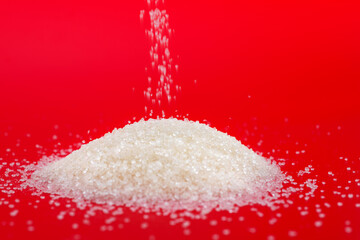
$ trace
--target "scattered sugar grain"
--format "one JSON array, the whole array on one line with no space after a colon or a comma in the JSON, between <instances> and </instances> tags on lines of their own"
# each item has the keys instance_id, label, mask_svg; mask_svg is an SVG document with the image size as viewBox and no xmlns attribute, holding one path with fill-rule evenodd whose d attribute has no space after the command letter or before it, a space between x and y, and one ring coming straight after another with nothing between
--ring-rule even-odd
<instances>
[{"instance_id":1,"label":"scattered sugar grain","mask_svg":"<svg viewBox=\"0 0 360 240\"><path fill-rule=\"evenodd\" d=\"M16 209L12 211L11 210L10 215L11 217L15 217L18 213L20 211Z\"/></svg>"},{"instance_id":2,"label":"scattered sugar grain","mask_svg":"<svg viewBox=\"0 0 360 240\"><path fill-rule=\"evenodd\" d=\"M211 220L209 224L212 226L216 226L218 224L217 220Z\"/></svg>"},{"instance_id":3,"label":"scattered sugar grain","mask_svg":"<svg viewBox=\"0 0 360 240\"><path fill-rule=\"evenodd\" d=\"M344 232L349 234L352 233L352 228L350 226L346 226L344 230L346 231Z\"/></svg>"},{"instance_id":4,"label":"scattered sugar grain","mask_svg":"<svg viewBox=\"0 0 360 240\"><path fill-rule=\"evenodd\" d=\"M142 229L147 229L149 225L147 222L143 222L143 224L142 222L140 226L141 228Z\"/></svg>"},{"instance_id":5,"label":"scattered sugar grain","mask_svg":"<svg viewBox=\"0 0 360 240\"><path fill-rule=\"evenodd\" d=\"M320 220L318 220L314 222L315 227L321 227L323 224L324 223Z\"/></svg>"},{"instance_id":6,"label":"scattered sugar grain","mask_svg":"<svg viewBox=\"0 0 360 240\"><path fill-rule=\"evenodd\" d=\"M276 218L272 218L268 221L270 225L274 225L277 221L277 219Z\"/></svg>"},{"instance_id":7,"label":"scattered sugar grain","mask_svg":"<svg viewBox=\"0 0 360 240\"><path fill-rule=\"evenodd\" d=\"M291 230L288 232L288 236L291 237L296 237L297 236L297 232L293 230Z\"/></svg>"},{"instance_id":8,"label":"scattered sugar grain","mask_svg":"<svg viewBox=\"0 0 360 240\"><path fill-rule=\"evenodd\" d=\"M111 217L105 220L105 222L106 224L110 224L114 222L115 222L116 218L115 217Z\"/></svg>"},{"instance_id":9,"label":"scattered sugar grain","mask_svg":"<svg viewBox=\"0 0 360 240\"><path fill-rule=\"evenodd\" d=\"M184 229L183 231L184 235L189 236L191 234L191 230L189 229Z\"/></svg>"},{"instance_id":10,"label":"scattered sugar grain","mask_svg":"<svg viewBox=\"0 0 360 240\"><path fill-rule=\"evenodd\" d=\"M253 234L257 233L256 232L256 228L252 227L253 228L249 228L248 231Z\"/></svg>"},{"instance_id":11,"label":"scattered sugar grain","mask_svg":"<svg viewBox=\"0 0 360 240\"><path fill-rule=\"evenodd\" d=\"M28 226L27 229L29 232L33 232L35 230L34 226Z\"/></svg>"},{"instance_id":12,"label":"scattered sugar grain","mask_svg":"<svg viewBox=\"0 0 360 240\"><path fill-rule=\"evenodd\" d=\"M211 240L219 240L220 239L220 235L218 234L213 234L211 238L213 239Z\"/></svg>"},{"instance_id":13,"label":"scattered sugar grain","mask_svg":"<svg viewBox=\"0 0 360 240\"><path fill-rule=\"evenodd\" d=\"M191 224L190 221L186 221L182 223L182 227L184 228L188 228L190 225Z\"/></svg>"},{"instance_id":14,"label":"scattered sugar grain","mask_svg":"<svg viewBox=\"0 0 360 240\"><path fill-rule=\"evenodd\" d=\"M275 237L272 235L268 235L267 238L267 240L275 240Z\"/></svg>"},{"instance_id":15,"label":"scattered sugar grain","mask_svg":"<svg viewBox=\"0 0 360 240\"><path fill-rule=\"evenodd\" d=\"M75 223L72 224L72 229L78 229L79 228L79 224Z\"/></svg>"},{"instance_id":16,"label":"scattered sugar grain","mask_svg":"<svg viewBox=\"0 0 360 240\"><path fill-rule=\"evenodd\" d=\"M231 232L230 229L223 229L222 233L224 233L222 234L226 236L230 235Z\"/></svg>"}]
</instances>

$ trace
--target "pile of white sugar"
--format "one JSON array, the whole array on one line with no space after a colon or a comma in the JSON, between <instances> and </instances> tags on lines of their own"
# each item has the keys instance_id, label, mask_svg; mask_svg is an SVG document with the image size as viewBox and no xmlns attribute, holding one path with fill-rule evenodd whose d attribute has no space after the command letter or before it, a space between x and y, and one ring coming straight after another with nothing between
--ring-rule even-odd
<instances>
[{"instance_id":1,"label":"pile of white sugar","mask_svg":"<svg viewBox=\"0 0 360 240\"><path fill-rule=\"evenodd\" d=\"M165 212L170 212L176 210L194 210L231 209L235 206L240 206L252 203L266 204L268 200L276 197L281 189L284 176L278 166L267 159L263 158L234 138L204 124L187 120L167 119L152 119L141 121L128 125L121 129L116 129L100 138L92 141L65 157L46 164L39 164L29 180L28 184L42 191L76 199L89 200L93 202L116 204L145 209L160 209Z\"/></svg>"}]
</instances>

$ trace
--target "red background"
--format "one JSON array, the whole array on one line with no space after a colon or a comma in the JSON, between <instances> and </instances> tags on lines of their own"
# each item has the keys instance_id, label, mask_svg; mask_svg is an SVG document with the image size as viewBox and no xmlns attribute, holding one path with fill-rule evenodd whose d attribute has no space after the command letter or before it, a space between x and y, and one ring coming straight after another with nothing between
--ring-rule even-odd
<instances>
[{"instance_id":1,"label":"red background","mask_svg":"<svg viewBox=\"0 0 360 240\"><path fill-rule=\"evenodd\" d=\"M199 120L207 119L213 126L225 130L253 148L265 154L273 149L294 150L296 141L310 146L309 154L297 160L304 166L311 163L325 176L329 169L338 170L344 181L349 178L342 171L344 164L338 157L342 155L351 159L352 169L359 169L359 137L360 51L360 5L355 1L193 1L166 1L165 7L170 16L170 25L175 31L175 36L170 41L170 49L175 60L179 65L179 71L174 78L183 88L178 105L179 112L183 115L188 114L190 119ZM91 137L98 137L115 127L122 127L129 119L143 117L144 102L143 91L146 84L146 73L144 69L149 63L149 45L144 33L145 26L140 23L139 10L147 8L144 1L13 1L0 2L0 155L9 161L15 157L5 153L6 148L14 149L17 139L23 139L21 147L29 149L29 153L22 153L21 149L13 150L19 158L23 157L36 162L40 156L34 149L35 143L46 147L47 154L52 154L55 142L52 137L55 133L64 146L80 141L68 135L69 131L80 135L87 141ZM360 227L359 208L355 209L352 201L342 209L333 210L322 228L313 230L305 220L299 219L289 210L286 220L273 227L259 225L256 237L263 238L270 233L281 238L286 238L288 229L296 225L299 238L360 238L359 231L355 227ZM75 233L65 224L47 221L50 214L46 207L37 211L30 209L21 211L18 222L36 213L39 223L34 233L29 233L21 227L5 227L6 238L54 237L63 238L72 238ZM150 232L160 238L183 238L181 228L170 228L164 219L154 217L149 232L141 232L135 223L120 232L103 233L86 229L76 231L86 239L94 239L106 236L113 238L147 238ZM251 219L243 223L235 222L229 223L232 234L226 238L252 238L245 228L257 222ZM208 223L193 222L191 237L211 236ZM352 221L353 234L344 233L342 224L347 218ZM0 208L0 218L9 219L8 209ZM268 155L291 158L280 152ZM263 139L266 145L256 146L259 139ZM54 125L59 125L59 129L54 131ZM31 134L31 138L25 138L27 133ZM316 130L315 125L320 125L320 130ZM353 193L359 193L359 186Z\"/></svg>"}]
</instances>

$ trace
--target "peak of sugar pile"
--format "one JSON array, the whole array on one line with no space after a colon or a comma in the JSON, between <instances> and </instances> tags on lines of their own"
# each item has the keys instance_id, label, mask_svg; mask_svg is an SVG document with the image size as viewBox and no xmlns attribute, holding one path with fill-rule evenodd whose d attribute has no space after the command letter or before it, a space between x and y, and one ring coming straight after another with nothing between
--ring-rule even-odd
<instances>
[{"instance_id":1,"label":"peak of sugar pile","mask_svg":"<svg viewBox=\"0 0 360 240\"><path fill-rule=\"evenodd\" d=\"M210 212L213 208L226 209L251 203L258 203L263 204L268 199L277 195L284 179L280 169L277 165L260 156L234 138L204 124L187 120L167 119L151 119L137 122L120 129L116 129L100 138L92 141L73 152L64 158L45 164L39 164L29 180L29 184L45 192L57 194L61 196L93 201L99 203L118 204L145 209L160 209L164 211L170 211L183 209L190 210L206 209Z\"/></svg>"}]
</instances>

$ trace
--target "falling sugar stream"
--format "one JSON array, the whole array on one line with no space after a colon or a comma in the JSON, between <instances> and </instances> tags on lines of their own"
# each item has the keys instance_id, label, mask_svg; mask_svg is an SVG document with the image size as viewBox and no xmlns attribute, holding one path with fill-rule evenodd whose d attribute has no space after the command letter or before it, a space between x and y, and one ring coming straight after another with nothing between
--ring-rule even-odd
<instances>
[{"instance_id":1,"label":"falling sugar stream","mask_svg":"<svg viewBox=\"0 0 360 240\"><path fill-rule=\"evenodd\" d=\"M150 64L145 69L147 73L147 85L144 91L145 102L145 113L151 116L156 115L160 115L164 116L166 110L174 111L175 108L178 94L181 89L179 85L174 82L173 74L178 70L178 65L174 64L173 58L171 54L169 42L173 34L174 30L170 28L169 21L169 15L165 9L161 9L164 5L164 1L160 2L159 0L148 0L147 3L148 11L142 10L140 12L140 20L144 23L145 17L148 13L149 21L148 27L145 30L145 34L149 41L150 45L149 56L150 54Z\"/></svg>"}]
</instances>

